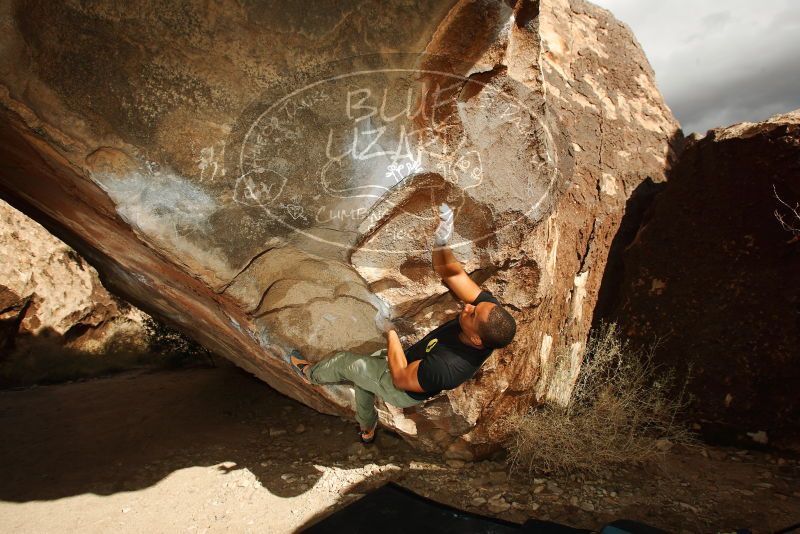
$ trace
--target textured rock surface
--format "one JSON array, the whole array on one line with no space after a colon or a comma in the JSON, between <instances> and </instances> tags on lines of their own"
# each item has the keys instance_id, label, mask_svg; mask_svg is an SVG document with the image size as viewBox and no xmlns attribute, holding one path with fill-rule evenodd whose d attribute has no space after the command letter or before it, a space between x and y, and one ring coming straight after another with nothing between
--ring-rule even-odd
<instances>
[{"instance_id":1,"label":"textured rock surface","mask_svg":"<svg viewBox=\"0 0 800 534\"><path fill-rule=\"evenodd\" d=\"M348 413L353 395L348 387L307 388L282 364L281 353L296 345L315 361L339 349L371 350L384 344L373 320L383 313L394 316L412 341L458 308L432 274L429 255L436 203L447 200L456 210L455 251L475 277L511 306L521 327L515 344L495 354L472 381L406 413L382 405L380 418L420 445L463 458L488 452L501 439L491 424L511 406L568 386L572 376L553 374L559 347L570 347L567 369L577 370L608 249L628 195L646 176L662 181L678 126L654 85L654 75L629 30L607 12L582 1L502 2L344 2L313 7L286 2L258 7L232 2L165 8L158 2L141 2L134 11L111 1L85 4L19 0L3 4L0 71L2 194L80 251L115 291L286 393L325 412Z\"/></svg>"},{"instance_id":2,"label":"textured rock surface","mask_svg":"<svg viewBox=\"0 0 800 534\"><path fill-rule=\"evenodd\" d=\"M683 368L689 363L694 364L690 391L697 397L694 409L698 418L732 429L741 436L771 441L799 437L800 410L797 387L800 376L800 287L797 282L800 265L800 249L775 218L776 209L790 215L775 196L775 192L792 207L800 200L800 112L796 111L758 124L746 123L710 131L705 138L689 142L662 193L656 197L643 226L624 256L624 275L616 311L617 320L634 343L645 345L659 338L656 354L659 361Z\"/></svg>"},{"instance_id":3,"label":"textured rock surface","mask_svg":"<svg viewBox=\"0 0 800 534\"><path fill-rule=\"evenodd\" d=\"M0 200L0 261L4 267L0 281L0 350L3 365L10 359L25 357L34 359L40 351L52 352L64 348L99 355L125 350L142 351L147 349L143 313L108 293L101 284L96 271L69 247L54 237L38 224L4 202Z\"/></svg>"}]
</instances>

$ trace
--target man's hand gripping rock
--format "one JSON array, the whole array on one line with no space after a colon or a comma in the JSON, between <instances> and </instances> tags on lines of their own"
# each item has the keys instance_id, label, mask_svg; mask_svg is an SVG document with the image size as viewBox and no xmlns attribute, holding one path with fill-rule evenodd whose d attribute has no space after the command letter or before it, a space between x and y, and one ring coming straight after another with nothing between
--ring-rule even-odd
<instances>
[{"instance_id":1,"label":"man's hand gripping rock","mask_svg":"<svg viewBox=\"0 0 800 534\"><path fill-rule=\"evenodd\" d=\"M434 245L437 247L442 247L447 246L452 235L454 227L454 217L452 209L446 204L444 203L439 206L439 224L434 235Z\"/></svg>"}]
</instances>

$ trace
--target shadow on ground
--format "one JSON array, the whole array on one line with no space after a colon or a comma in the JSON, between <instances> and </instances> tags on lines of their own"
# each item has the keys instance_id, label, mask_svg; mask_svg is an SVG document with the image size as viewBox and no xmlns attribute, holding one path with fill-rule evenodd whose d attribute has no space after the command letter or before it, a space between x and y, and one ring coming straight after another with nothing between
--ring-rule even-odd
<instances>
[{"instance_id":1,"label":"shadow on ground","mask_svg":"<svg viewBox=\"0 0 800 534\"><path fill-rule=\"evenodd\" d=\"M331 464L344 469L363 467L366 462L386 463L394 450L410 448L396 436L383 431L380 440L381 459L373 460L359 450L354 423L319 414L274 391L264 383L227 363L218 368L129 373L100 380L0 392L0 458L3 475L0 479L0 500L15 502L56 499L87 493L104 495L141 489L155 484L176 470L194 466L215 466L224 471L248 469L264 487L277 496L292 497L304 492L322 475L313 463ZM303 425L302 435L308 436L309 447L298 448L298 426ZM359 484L358 493L384 483L383 479ZM281 477L289 471L294 475L288 481Z\"/></svg>"},{"instance_id":2,"label":"shadow on ground","mask_svg":"<svg viewBox=\"0 0 800 534\"><path fill-rule=\"evenodd\" d=\"M381 429L375 446L364 448L357 440L355 422L318 413L280 394L248 374L222 361L219 367L150 372L140 371L68 384L0 391L0 523L16 532L71 531L257 531L288 532L308 526L390 480L424 497L463 510L521 523L532 517L593 530L618 518L634 519L670 531L710 532L749 526L772 532L798 521L800 462L794 458L744 450L674 447L659 464L617 466L595 475L508 477L505 464L489 461L459 466L414 450L396 435Z\"/></svg>"}]
</instances>

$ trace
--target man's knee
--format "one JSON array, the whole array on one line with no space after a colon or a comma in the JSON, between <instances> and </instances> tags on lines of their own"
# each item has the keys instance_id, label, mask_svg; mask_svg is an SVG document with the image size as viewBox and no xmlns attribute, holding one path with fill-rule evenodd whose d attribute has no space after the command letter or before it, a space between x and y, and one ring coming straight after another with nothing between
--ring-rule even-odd
<instances>
[{"instance_id":1,"label":"man's knee","mask_svg":"<svg viewBox=\"0 0 800 534\"><path fill-rule=\"evenodd\" d=\"M348 366L347 370L355 376L363 375L367 375L369 370L367 363L363 358L353 360Z\"/></svg>"}]
</instances>

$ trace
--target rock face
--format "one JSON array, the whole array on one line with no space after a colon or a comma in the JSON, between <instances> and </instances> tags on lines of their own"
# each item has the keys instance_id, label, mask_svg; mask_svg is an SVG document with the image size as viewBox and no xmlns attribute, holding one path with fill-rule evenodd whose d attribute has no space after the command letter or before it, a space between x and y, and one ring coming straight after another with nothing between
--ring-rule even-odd
<instances>
[{"instance_id":1,"label":"rock face","mask_svg":"<svg viewBox=\"0 0 800 534\"><path fill-rule=\"evenodd\" d=\"M707 422L763 442L762 430L770 441L793 438L797 443L800 413L797 385L800 380L800 287L797 282L800 265L800 249L790 233L782 228L775 215L776 209L791 223L793 215L774 195L794 207L800 199L800 112L796 111L758 124L746 123L711 131L702 139L689 141L667 183L645 216L645 223L624 255L624 275L614 316L635 344L646 345L659 340L655 355L660 362L681 368L693 364L690 392L695 396L694 415Z\"/></svg>"},{"instance_id":2,"label":"rock face","mask_svg":"<svg viewBox=\"0 0 800 534\"><path fill-rule=\"evenodd\" d=\"M582 1L340 2L309 7L289 2L260 4L187 2L179 8L141 1L135 10L105 0L89 4L20 0L3 4L0 67L2 194L85 255L113 290L256 375L280 391L328 413L349 413L354 403L348 386L307 387L287 368L281 356L294 346L316 361L342 349L371 351L384 345L374 320L384 314L393 317L412 341L459 309L431 270L430 255L437 203L446 201L456 210L454 250L474 277L507 303L521 325L515 343L493 355L471 382L406 412L380 405L381 420L417 444L462 459L488 453L502 440L492 424L510 408L568 388L580 359L608 250L628 196L646 176L661 182L672 157L671 142L680 132L654 84L654 75L629 30L607 12ZM562 353L569 373L552 373Z\"/></svg>"},{"instance_id":3,"label":"rock face","mask_svg":"<svg viewBox=\"0 0 800 534\"><path fill-rule=\"evenodd\" d=\"M51 358L63 350L99 355L112 355L121 351L140 352L147 350L143 313L108 293L101 284L96 271L70 248L50 234L38 224L4 202L0 201L0 257L4 267L0 284L0 385L13 374L18 366L30 367L35 359L45 355Z\"/></svg>"}]
</instances>

